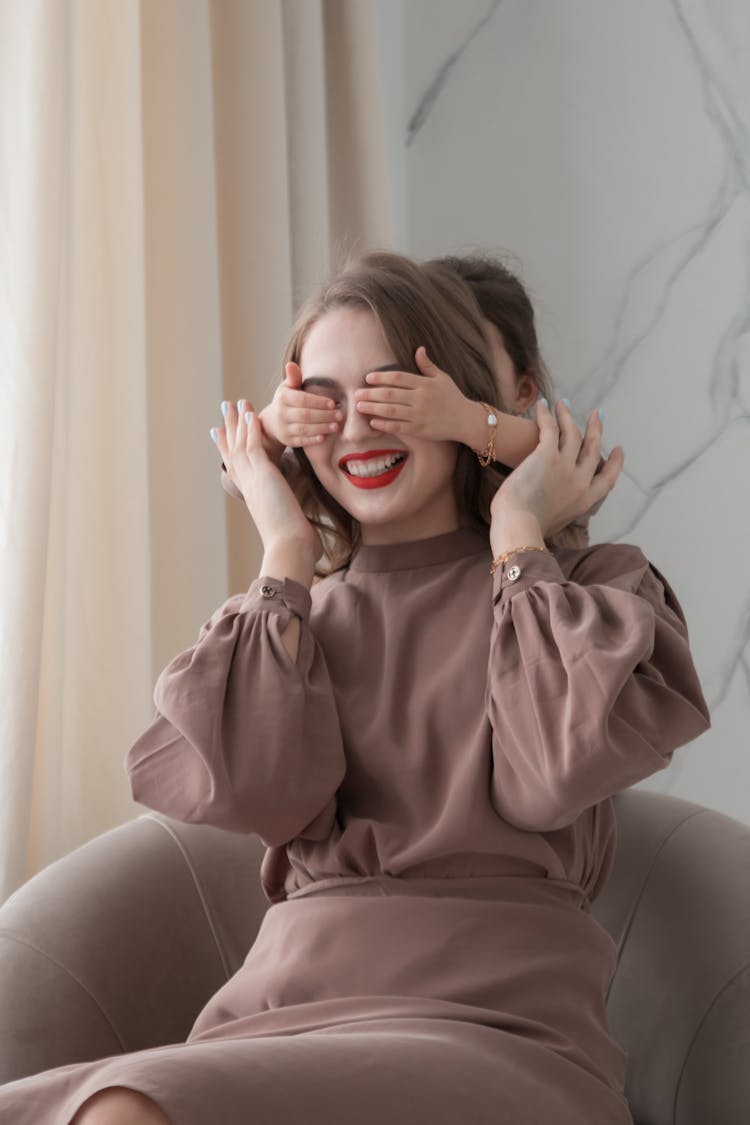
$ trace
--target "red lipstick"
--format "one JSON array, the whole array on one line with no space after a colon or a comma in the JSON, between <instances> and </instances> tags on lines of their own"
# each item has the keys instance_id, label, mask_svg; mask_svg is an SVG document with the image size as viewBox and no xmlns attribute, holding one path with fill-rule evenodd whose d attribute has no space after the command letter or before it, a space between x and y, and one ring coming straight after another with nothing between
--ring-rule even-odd
<instances>
[{"instance_id":1,"label":"red lipstick","mask_svg":"<svg viewBox=\"0 0 750 1125\"><path fill-rule=\"evenodd\" d=\"M346 455L340 459L339 464L350 482L356 487L362 489L372 489L384 487L393 482L402 470L408 456L407 452L403 450L377 450L364 453ZM368 460L379 457L394 455L400 456L404 459L392 467L374 476L356 476L347 472L345 468L346 463L351 460Z\"/></svg>"},{"instance_id":2,"label":"red lipstick","mask_svg":"<svg viewBox=\"0 0 750 1125\"><path fill-rule=\"evenodd\" d=\"M358 453L348 454L339 459L339 466L343 468L346 463L351 460L368 460L374 458L383 456L398 455L406 456L406 452L401 449L384 449L380 450L374 450Z\"/></svg>"}]
</instances>

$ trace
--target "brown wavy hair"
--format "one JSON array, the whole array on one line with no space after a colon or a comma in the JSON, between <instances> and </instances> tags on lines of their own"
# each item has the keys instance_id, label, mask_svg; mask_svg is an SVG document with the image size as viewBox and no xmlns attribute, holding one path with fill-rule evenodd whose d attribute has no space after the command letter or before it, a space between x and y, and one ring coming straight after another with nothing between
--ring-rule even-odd
<instances>
[{"instance_id":1,"label":"brown wavy hair","mask_svg":"<svg viewBox=\"0 0 750 1125\"><path fill-rule=\"evenodd\" d=\"M400 254L379 251L367 253L350 260L304 302L293 325L283 357L283 364L299 361L303 345L312 326L327 313L340 307L359 308L375 313L400 369L416 373L414 355L418 347L424 344L432 361L452 376L461 392L469 399L497 404L501 412L508 412L495 377L485 320L497 321L486 313L470 280L464 278L455 263L467 263L467 259L439 259L421 263ZM321 536L327 561L319 561L314 571L317 580L347 566L362 540L359 522L331 496L318 479L303 447L295 447L285 462L285 475L305 514ZM474 451L460 443L453 480L457 506L465 525L489 532L491 500L511 469L497 462L482 468ZM541 363L542 377L536 382L544 390L550 389ZM505 343L516 367L516 358Z\"/></svg>"}]
</instances>

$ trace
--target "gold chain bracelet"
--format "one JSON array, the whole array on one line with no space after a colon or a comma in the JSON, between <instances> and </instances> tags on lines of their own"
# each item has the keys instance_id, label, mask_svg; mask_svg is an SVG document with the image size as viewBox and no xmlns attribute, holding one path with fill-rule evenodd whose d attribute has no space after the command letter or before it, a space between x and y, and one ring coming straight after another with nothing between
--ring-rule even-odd
<instances>
[{"instance_id":1,"label":"gold chain bracelet","mask_svg":"<svg viewBox=\"0 0 750 1125\"><path fill-rule=\"evenodd\" d=\"M495 441L498 423L498 416L494 409L487 403L480 402L487 412L487 418L489 430L488 443L486 447L481 453L474 449L481 465L485 467L494 461L494 451Z\"/></svg>"},{"instance_id":2,"label":"gold chain bracelet","mask_svg":"<svg viewBox=\"0 0 750 1125\"><path fill-rule=\"evenodd\" d=\"M531 546L523 546L514 548L495 558L491 565L490 572L493 576L497 569L513 554L522 551L542 551L547 553L551 553L547 547Z\"/></svg>"}]
</instances>

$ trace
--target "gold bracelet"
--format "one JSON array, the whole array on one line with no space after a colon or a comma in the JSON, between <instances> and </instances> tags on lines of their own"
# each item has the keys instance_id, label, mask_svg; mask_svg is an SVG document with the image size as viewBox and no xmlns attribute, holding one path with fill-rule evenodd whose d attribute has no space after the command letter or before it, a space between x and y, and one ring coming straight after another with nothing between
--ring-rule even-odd
<instances>
[{"instance_id":1,"label":"gold bracelet","mask_svg":"<svg viewBox=\"0 0 750 1125\"><path fill-rule=\"evenodd\" d=\"M490 573L494 575L498 567L504 563L512 554L522 551L542 551L547 553L551 553L547 547L531 546L523 546L514 548L495 558L491 564Z\"/></svg>"},{"instance_id":2,"label":"gold bracelet","mask_svg":"<svg viewBox=\"0 0 750 1125\"><path fill-rule=\"evenodd\" d=\"M484 451L480 453L476 450L474 450L478 457L480 463L484 468L494 460L494 449L498 420L497 414L491 406L484 402L480 403L488 411L487 419L489 427L489 435L488 444Z\"/></svg>"}]
</instances>

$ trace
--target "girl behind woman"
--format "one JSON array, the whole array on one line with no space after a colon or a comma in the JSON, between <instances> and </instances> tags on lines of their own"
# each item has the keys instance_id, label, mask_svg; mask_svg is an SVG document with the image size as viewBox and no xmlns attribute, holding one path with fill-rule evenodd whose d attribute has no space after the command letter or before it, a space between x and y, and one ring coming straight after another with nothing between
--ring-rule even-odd
<instances>
[{"instance_id":1,"label":"girl behind woman","mask_svg":"<svg viewBox=\"0 0 750 1125\"><path fill-rule=\"evenodd\" d=\"M468 398L489 401L495 384L483 326L473 303L406 258L370 254L324 286L301 312L286 351L309 393L334 395L343 406L341 427L302 452L294 488L267 456L258 419L229 407L217 446L261 536L265 551L259 577L215 611L191 648L175 657L156 680L154 719L125 759L135 800L176 818L259 835L267 848L259 876L270 905L243 966L201 1011L186 1043L47 1072L0 1089L0 1116L20 1125L66 1123L84 1106L78 1125L124 1123L137 1102L143 1121L269 1123L381 1121L630 1125L624 1090L626 1055L609 1033L604 999L616 962L615 944L589 913L611 870L616 842L612 795L669 764L673 752L711 725L689 648L685 617L670 585L634 544L602 544L586 549L550 547L550 532L602 500L620 473L621 457L613 453L600 471L601 423L593 411L583 435L567 410L537 406L538 445L513 472L501 474L456 441L375 430L355 403L367 373L408 374L420 345ZM331 572L312 583L326 540Z\"/></svg>"}]
</instances>

